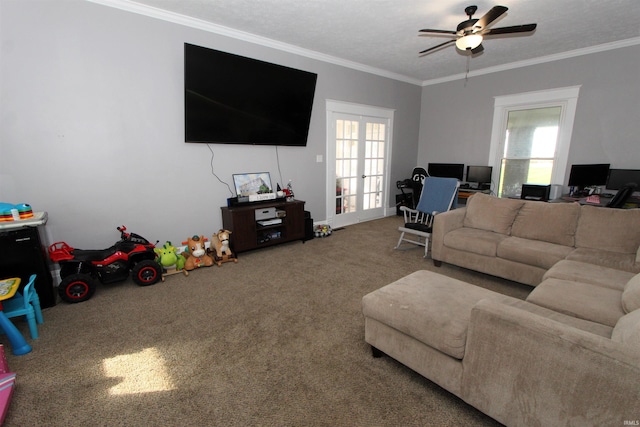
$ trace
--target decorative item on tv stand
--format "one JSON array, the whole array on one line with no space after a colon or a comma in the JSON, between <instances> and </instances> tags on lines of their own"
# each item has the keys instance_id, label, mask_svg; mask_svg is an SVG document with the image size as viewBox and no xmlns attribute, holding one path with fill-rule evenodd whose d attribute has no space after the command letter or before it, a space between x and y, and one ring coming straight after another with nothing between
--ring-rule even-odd
<instances>
[{"instance_id":1,"label":"decorative item on tv stand","mask_svg":"<svg viewBox=\"0 0 640 427\"><path fill-rule=\"evenodd\" d=\"M332 234L332 230L330 225L326 224L319 224L314 227L314 231L315 237L327 237L331 235Z\"/></svg>"}]
</instances>

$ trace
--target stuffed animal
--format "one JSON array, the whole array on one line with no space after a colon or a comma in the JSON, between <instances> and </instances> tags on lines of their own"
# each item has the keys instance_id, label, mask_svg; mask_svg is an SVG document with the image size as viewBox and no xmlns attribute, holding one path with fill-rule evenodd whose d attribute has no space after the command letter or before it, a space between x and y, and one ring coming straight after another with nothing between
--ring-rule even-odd
<instances>
[{"instance_id":1,"label":"stuffed animal","mask_svg":"<svg viewBox=\"0 0 640 427\"><path fill-rule=\"evenodd\" d=\"M164 269L171 268L175 268L175 270L180 271L184 268L186 260L182 254L178 254L176 248L168 241L160 248L153 248L157 255L156 261L162 265Z\"/></svg>"},{"instance_id":2,"label":"stuffed animal","mask_svg":"<svg viewBox=\"0 0 640 427\"><path fill-rule=\"evenodd\" d=\"M230 237L231 231L222 229L220 229L217 233L212 236L212 242L211 246L214 259L218 266L221 266L222 263L230 261L237 262L237 259L230 249L229 244Z\"/></svg>"},{"instance_id":3,"label":"stuffed animal","mask_svg":"<svg viewBox=\"0 0 640 427\"><path fill-rule=\"evenodd\" d=\"M204 266L212 266L214 262L211 256L207 255L205 245L205 239L201 236L195 235L182 244L187 244L187 247L184 253L186 260L184 268L189 271Z\"/></svg>"}]
</instances>

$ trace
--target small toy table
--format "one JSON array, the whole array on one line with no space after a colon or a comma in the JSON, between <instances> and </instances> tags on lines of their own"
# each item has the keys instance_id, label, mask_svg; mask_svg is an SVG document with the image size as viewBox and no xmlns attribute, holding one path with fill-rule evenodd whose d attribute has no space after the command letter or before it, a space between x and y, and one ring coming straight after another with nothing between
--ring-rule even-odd
<instances>
[{"instance_id":1,"label":"small toy table","mask_svg":"<svg viewBox=\"0 0 640 427\"><path fill-rule=\"evenodd\" d=\"M7 318L3 311L2 301L12 298L18 290L21 280L20 278L0 279L0 326L5 332L11 344L13 355L23 355L32 351L31 346L26 341L22 335L12 322Z\"/></svg>"}]
</instances>

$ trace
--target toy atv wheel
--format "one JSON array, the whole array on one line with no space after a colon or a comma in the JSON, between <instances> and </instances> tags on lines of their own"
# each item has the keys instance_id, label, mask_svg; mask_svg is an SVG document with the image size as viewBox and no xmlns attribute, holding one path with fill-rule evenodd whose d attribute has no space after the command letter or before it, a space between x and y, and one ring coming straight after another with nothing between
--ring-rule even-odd
<instances>
[{"instance_id":1,"label":"toy atv wheel","mask_svg":"<svg viewBox=\"0 0 640 427\"><path fill-rule=\"evenodd\" d=\"M83 302L91 298L97 287L90 275L84 274L73 274L63 279L58 287L58 292L62 300L69 303L76 303Z\"/></svg>"},{"instance_id":2,"label":"toy atv wheel","mask_svg":"<svg viewBox=\"0 0 640 427\"><path fill-rule=\"evenodd\" d=\"M144 260L137 263L132 269L132 277L135 283L141 286L146 286L154 284L162 279L162 267L156 261L150 260Z\"/></svg>"}]
</instances>

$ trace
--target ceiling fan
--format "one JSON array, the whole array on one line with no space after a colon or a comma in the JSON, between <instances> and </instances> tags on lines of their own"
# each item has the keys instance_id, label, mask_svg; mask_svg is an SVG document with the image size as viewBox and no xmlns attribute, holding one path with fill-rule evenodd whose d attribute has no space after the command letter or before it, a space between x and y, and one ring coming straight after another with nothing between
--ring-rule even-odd
<instances>
[{"instance_id":1,"label":"ceiling fan","mask_svg":"<svg viewBox=\"0 0 640 427\"><path fill-rule=\"evenodd\" d=\"M477 6L473 5L465 8L465 13L469 19L460 23L455 31L450 30L424 29L420 30L420 33L446 34L455 36L456 38L419 52L419 55L423 55L450 44L455 43L457 48L463 51L469 51L472 55L482 52L484 49L482 42L485 36L530 32L536 29L537 24L530 24L513 26L490 29L487 27L506 12L508 8L504 6L495 6L479 19L473 19L472 16L477 12Z\"/></svg>"}]
</instances>

